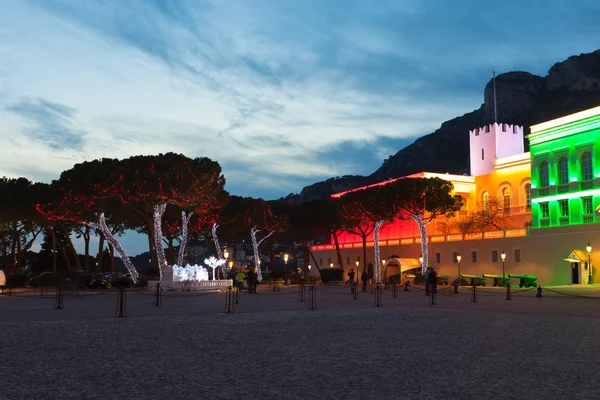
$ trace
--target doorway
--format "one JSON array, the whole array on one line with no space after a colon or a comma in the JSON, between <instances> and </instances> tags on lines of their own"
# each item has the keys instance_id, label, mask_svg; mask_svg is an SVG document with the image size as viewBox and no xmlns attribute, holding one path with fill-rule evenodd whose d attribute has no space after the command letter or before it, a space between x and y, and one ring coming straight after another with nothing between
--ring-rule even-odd
<instances>
[{"instance_id":1,"label":"doorway","mask_svg":"<svg viewBox=\"0 0 600 400\"><path fill-rule=\"evenodd\" d=\"M572 284L578 284L580 283L579 274L580 264L577 262L572 262L571 264L572 280Z\"/></svg>"}]
</instances>

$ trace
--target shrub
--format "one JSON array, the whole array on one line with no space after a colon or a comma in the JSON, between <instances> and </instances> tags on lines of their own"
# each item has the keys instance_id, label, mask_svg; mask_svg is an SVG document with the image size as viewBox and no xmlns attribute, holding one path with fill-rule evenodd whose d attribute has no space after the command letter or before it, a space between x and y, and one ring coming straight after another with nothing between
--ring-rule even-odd
<instances>
[{"instance_id":1,"label":"shrub","mask_svg":"<svg viewBox=\"0 0 600 400\"><path fill-rule=\"evenodd\" d=\"M337 281L344 281L344 270L341 268L324 268L320 270L320 277L322 282L325 283Z\"/></svg>"}]
</instances>

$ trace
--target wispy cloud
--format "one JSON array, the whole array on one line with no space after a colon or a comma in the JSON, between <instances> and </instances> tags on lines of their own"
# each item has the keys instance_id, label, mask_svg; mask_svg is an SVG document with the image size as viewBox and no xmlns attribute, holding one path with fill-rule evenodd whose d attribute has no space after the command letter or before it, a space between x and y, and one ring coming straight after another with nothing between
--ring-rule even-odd
<instances>
[{"instance_id":1,"label":"wispy cloud","mask_svg":"<svg viewBox=\"0 0 600 400\"><path fill-rule=\"evenodd\" d=\"M293 2L218 0L126 0L118 1L32 0L0 4L0 88L0 108L5 110L0 135L7 143L0 158L0 174L22 174L34 179L45 179L84 159L176 151L192 156L207 156L221 162L231 193L271 198L282 196L314 181L345 174L370 174L384 159L423 134L433 131L445 120L478 107L482 100L482 88L494 70L528 69L541 74L554 62L571 54L592 50L600 41L600 34L584 23L598 5L583 0L561 6L556 2L542 9L499 2L485 5L477 0L453 1L427 2L316 0ZM34 156L45 151L44 159Z\"/></svg>"}]
</instances>

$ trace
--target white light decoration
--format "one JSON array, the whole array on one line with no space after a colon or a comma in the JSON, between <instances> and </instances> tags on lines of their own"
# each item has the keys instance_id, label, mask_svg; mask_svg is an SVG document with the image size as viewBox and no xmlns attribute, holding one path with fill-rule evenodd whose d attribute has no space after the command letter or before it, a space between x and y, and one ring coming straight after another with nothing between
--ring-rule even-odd
<instances>
[{"instance_id":1,"label":"white light decoration","mask_svg":"<svg viewBox=\"0 0 600 400\"><path fill-rule=\"evenodd\" d=\"M178 265L182 265L186 247L188 235L188 225L191 218L194 212L187 213L184 211L181 212L182 220L182 228L181 226L182 234L178 255L177 262Z\"/></svg>"},{"instance_id":2,"label":"white light decoration","mask_svg":"<svg viewBox=\"0 0 600 400\"><path fill-rule=\"evenodd\" d=\"M258 281L262 281L262 271L261 273L259 254L258 250L261 243L275 232L271 232L264 237L258 242L256 238L256 233L260 231L257 227L253 227L250 232L253 246L255 262L257 269L257 277Z\"/></svg>"},{"instance_id":3,"label":"white light decoration","mask_svg":"<svg viewBox=\"0 0 600 400\"><path fill-rule=\"evenodd\" d=\"M375 223L374 231L374 241L375 263L375 279L377 284L381 283L381 262L379 240L379 232L381 227L385 221L381 220Z\"/></svg>"},{"instance_id":4,"label":"white light decoration","mask_svg":"<svg viewBox=\"0 0 600 400\"><path fill-rule=\"evenodd\" d=\"M181 266L175 265L172 266L173 272L173 282L196 281L208 281L209 277L208 270L202 266L194 265L187 264L185 268Z\"/></svg>"},{"instance_id":5,"label":"white light decoration","mask_svg":"<svg viewBox=\"0 0 600 400\"><path fill-rule=\"evenodd\" d=\"M420 215L412 215L411 217L418 225L421 236L421 245L422 255L423 261L421 267L423 275L428 267L428 243L427 239L426 225Z\"/></svg>"},{"instance_id":6,"label":"white light decoration","mask_svg":"<svg viewBox=\"0 0 600 400\"><path fill-rule=\"evenodd\" d=\"M223 253L222 253L220 245L218 238L217 233L216 233L219 226L216 222L215 222L212 227L212 234L216 249L218 258L220 259L224 259ZM226 276L225 264L222 265L222 270L223 276Z\"/></svg>"},{"instance_id":7,"label":"white light decoration","mask_svg":"<svg viewBox=\"0 0 600 400\"><path fill-rule=\"evenodd\" d=\"M89 222L85 223L91 228L101 231L104 237L113 248L119 253L126 268L130 274L132 279L134 283L138 283L139 274L133 265L130 259L127 255L125 251L118 241L111 232L106 223L105 216L102 212L99 217L98 223Z\"/></svg>"},{"instance_id":8,"label":"white light decoration","mask_svg":"<svg viewBox=\"0 0 600 400\"><path fill-rule=\"evenodd\" d=\"M227 262L223 259L218 259L212 256L211 257L204 260L205 264L213 269L213 280L217 280L215 278L215 269L220 266L222 266Z\"/></svg>"},{"instance_id":9,"label":"white light decoration","mask_svg":"<svg viewBox=\"0 0 600 400\"><path fill-rule=\"evenodd\" d=\"M162 282L163 278L164 270L167 264L165 256L163 243L162 232L162 217L166 209L167 203L161 203L154 206L153 218L154 226L154 235L155 251L157 256L158 268L159 266L160 279Z\"/></svg>"}]
</instances>

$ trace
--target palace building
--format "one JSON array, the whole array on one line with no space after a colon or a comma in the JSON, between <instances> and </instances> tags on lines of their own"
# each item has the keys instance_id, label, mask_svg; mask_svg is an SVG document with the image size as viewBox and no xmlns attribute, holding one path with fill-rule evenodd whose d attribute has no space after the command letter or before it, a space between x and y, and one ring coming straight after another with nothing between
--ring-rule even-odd
<instances>
[{"instance_id":1,"label":"palace building","mask_svg":"<svg viewBox=\"0 0 600 400\"><path fill-rule=\"evenodd\" d=\"M591 109L532 126L529 136L530 152L524 152L524 131L520 126L496 123L470 131L470 176L423 172L406 177L437 177L450 181L454 186L454 192L464 199L464 207L451 218L439 217L427 226L429 246L429 263L439 274L457 277L459 265L461 274L484 275L501 275L503 271L507 275L535 275L540 285L585 284L595 281L600 283L600 277L595 278L594 260L600 253L600 158L595 149L600 147L600 107ZM419 230L413 221L397 220L381 228L379 241L382 257L386 262L383 275L387 278L398 276L403 281L405 273L420 266L421 248ZM367 240L367 261L361 260L362 242L360 237L343 232L338 238L344 269L349 270L358 260L360 269L374 261L373 238ZM492 198L505 224L500 229L490 226L483 232L461 232L461 221L477 210L491 204ZM334 243L312 246L312 251L321 268L339 264ZM345 192L331 197L344 196ZM386 184L395 180L379 183Z\"/></svg>"}]
</instances>

